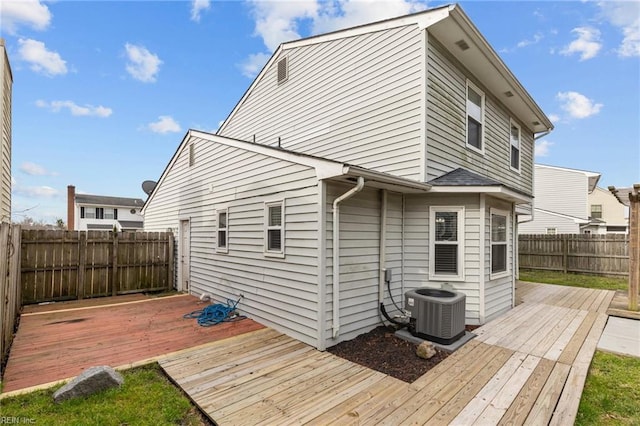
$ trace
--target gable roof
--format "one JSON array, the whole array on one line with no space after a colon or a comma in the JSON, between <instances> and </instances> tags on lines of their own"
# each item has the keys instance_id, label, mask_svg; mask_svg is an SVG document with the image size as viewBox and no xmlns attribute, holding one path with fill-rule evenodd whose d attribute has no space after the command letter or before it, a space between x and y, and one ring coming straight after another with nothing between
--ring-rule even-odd
<instances>
[{"instance_id":1,"label":"gable roof","mask_svg":"<svg viewBox=\"0 0 640 426\"><path fill-rule=\"evenodd\" d=\"M463 168L458 168L428 182L432 187L431 192L440 193L484 193L498 197L517 204L528 203L532 201L532 196L516 189L511 188L496 180L470 171Z\"/></svg>"},{"instance_id":2,"label":"gable roof","mask_svg":"<svg viewBox=\"0 0 640 426\"><path fill-rule=\"evenodd\" d=\"M218 130L218 134L224 131L226 125L248 98L258 83L266 76L267 72L284 52L288 50L394 28L413 25L420 29L425 29L439 41L448 51L521 120L526 127L534 133L548 132L554 128L552 123L467 16L459 5L451 4L412 14L306 38L281 44L276 50L238 102ZM462 40L469 48L462 50L458 45Z\"/></svg>"},{"instance_id":3,"label":"gable roof","mask_svg":"<svg viewBox=\"0 0 640 426\"><path fill-rule=\"evenodd\" d=\"M147 199L145 207L149 204L163 183L180 154L194 137L205 141L216 143L245 150L289 162L306 166L315 169L318 180L327 179L353 183L354 178L361 177L365 178L367 186L391 190L404 193L417 193L426 192L431 189L431 185L426 183L416 181L350 164L285 149L279 147L264 145L258 143L229 138L201 131L190 129L186 134L169 162L165 168L156 186Z\"/></svg>"},{"instance_id":4,"label":"gable roof","mask_svg":"<svg viewBox=\"0 0 640 426\"><path fill-rule=\"evenodd\" d=\"M144 200L137 198L114 197L108 196L104 196L85 194L75 194L75 203L78 204L104 205L113 206L136 207L141 208L144 204Z\"/></svg>"}]
</instances>

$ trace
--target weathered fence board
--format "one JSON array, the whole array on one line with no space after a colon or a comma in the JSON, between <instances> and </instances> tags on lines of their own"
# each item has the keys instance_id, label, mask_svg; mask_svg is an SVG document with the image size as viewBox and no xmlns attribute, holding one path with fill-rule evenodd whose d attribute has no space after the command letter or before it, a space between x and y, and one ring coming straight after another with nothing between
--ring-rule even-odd
<instances>
[{"instance_id":1,"label":"weathered fence board","mask_svg":"<svg viewBox=\"0 0 640 426\"><path fill-rule=\"evenodd\" d=\"M173 288L173 237L171 233L157 233L133 232L115 233L107 231L22 230L22 259L21 270L22 304L27 304L88 298L138 292L163 290Z\"/></svg>"},{"instance_id":2,"label":"weathered fence board","mask_svg":"<svg viewBox=\"0 0 640 426\"><path fill-rule=\"evenodd\" d=\"M615 234L600 235L586 234L562 234L560 235L519 235L519 267L525 269L533 269L602 275L629 276L629 240L627 235Z\"/></svg>"},{"instance_id":3,"label":"weathered fence board","mask_svg":"<svg viewBox=\"0 0 640 426\"><path fill-rule=\"evenodd\" d=\"M20 260L20 244L21 234L19 226L12 226L8 223L0 223L0 260L0 377L2 374L3 368L8 355L9 349L12 342L17 319L21 305L21 299L19 282Z\"/></svg>"}]
</instances>

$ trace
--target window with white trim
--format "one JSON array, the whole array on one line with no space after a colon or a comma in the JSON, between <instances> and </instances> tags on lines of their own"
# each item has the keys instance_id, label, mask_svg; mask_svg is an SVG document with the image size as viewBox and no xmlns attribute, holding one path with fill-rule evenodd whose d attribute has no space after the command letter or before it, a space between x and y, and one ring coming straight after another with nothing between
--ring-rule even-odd
<instances>
[{"instance_id":1,"label":"window with white trim","mask_svg":"<svg viewBox=\"0 0 640 426\"><path fill-rule=\"evenodd\" d=\"M467 119L466 130L466 142L467 146L477 151L484 152L483 133L484 135L484 119L485 97L484 93L469 81L467 81L466 112Z\"/></svg>"},{"instance_id":2,"label":"window with white trim","mask_svg":"<svg viewBox=\"0 0 640 426\"><path fill-rule=\"evenodd\" d=\"M216 242L217 251L225 253L228 251L228 209L222 209L217 211L217 244Z\"/></svg>"},{"instance_id":3,"label":"window with white trim","mask_svg":"<svg viewBox=\"0 0 640 426\"><path fill-rule=\"evenodd\" d=\"M592 204L590 207L591 213L590 217L592 218L590 219L602 219L603 212L602 205L600 204Z\"/></svg>"},{"instance_id":4,"label":"window with white trim","mask_svg":"<svg viewBox=\"0 0 640 426\"><path fill-rule=\"evenodd\" d=\"M284 254L284 201L277 201L279 202L265 203L265 253L280 255Z\"/></svg>"},{"instance_id":5,"label":"window with white trim","mask_svg":"<svg viewBox=\"0 0 640 426\"><path fill-rule=\"evenodd\" d=\"M508 212L491 209L491 226L490 232L491 236L490 240L491 246L491 274L500 274L508 271L507 252L508 254Z\"/></svg>"},{"instance_id":6,"label":"window with white trim","mask_svg":"<svg viewBox=\"0 0 640 426\"><path fill-rule=\"evenodd\" d=\"M546 228L546 234L549 235L556 235L557 233L557 228L553 227L548 227L550 228Z\"/></svg>"},{"instance_id":7,"label":"window with white trim","mask_svg":"<svg viewBox=\"0 0 640 426\"><path fill-rule=\"evenodd\" d=\"M439 207L431 206L430 213L430 278L452 280L460 280L464 278L463 270L464 264L464 207Z\"/></svg>"},{"instance_id":8,"label":"window with white trim","mask_svg":"<svg viewBox=\"0 0 640 426\"><path fill-rule=\"evenodd\" d=\"M510 128L510 164L512 169L519 172L520 170L520 157L521 135L521 131L520 127L515 122L511 121Z\"/></svg>"}]
</instances>

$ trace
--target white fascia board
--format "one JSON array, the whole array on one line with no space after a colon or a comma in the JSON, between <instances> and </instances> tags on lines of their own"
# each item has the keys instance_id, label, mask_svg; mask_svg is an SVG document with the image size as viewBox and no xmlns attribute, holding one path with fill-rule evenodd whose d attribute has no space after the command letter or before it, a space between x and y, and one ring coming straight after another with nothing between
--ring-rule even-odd
<instances>
[{"instance_id":1,"label":"white fascia board","mask_svg":"<svg viewBox=\"0 0 640 426\"><path fill-rule=\"evenodd\" d=\"M416 25L420 31L448 17L450 12L454 6L450 5L420 12L410 15L362 25L355 27L310 37L304 39L283 43L281 46L283 50L288 50L296 48L358 36L370 33L382 31L412 25Z\"/></svg>"},{"instance_id":2,"label":"white fascia board","mask_svg":"<svg viewBox=\"0 0 640 426\"><path fill-rule=\"evenodd\" d=\"M343 169L343 176L359 177L363 177L366 183L370 183L374 182L380 184L379 186L390 190L402 193L419 193L431 191L432 186L426 183L421 182L371 170L355 166L346 165Z\"/></svg>"},{"instance_id":3,"label":"white fascia board","mask_svg":"<svg viewBox=\"0 0 640 426\"><path fill-rule=\"evenodd\" d=\"M503 198L513 202L516 204L521 204L530 203L533 201L533 197L525 195L501 186L433 186L431 190L432 193L481 193L492 195L498 198Z\"/></svg>"}]
</instances>

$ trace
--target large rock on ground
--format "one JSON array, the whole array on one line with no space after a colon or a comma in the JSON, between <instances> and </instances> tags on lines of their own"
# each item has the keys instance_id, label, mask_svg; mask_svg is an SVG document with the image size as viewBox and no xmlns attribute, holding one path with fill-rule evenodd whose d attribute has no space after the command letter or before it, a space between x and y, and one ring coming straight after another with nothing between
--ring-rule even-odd
<instances>
[{"instance_id":1,"label":"large rock on ground","mask_svg":"<svg viewBox=\"0 0 640 426\"><path fill-rule=\"evenodd\" d=\"M418 357L425 359L429 359L435 355L436 355L436 351L432 343L428 341L424 341L418 346L417 351L416 353Z\"/></svg>"},{"instance_id":2,"label":"large rock on ground","mask_svg":"<svg viewBox=\"0 0 640 426\"><path fill-rule=\"evenodd\" d=\"M120 386L124 383L124 379L121 374L117 372L112 368L108 366L99 366L86 369L78 376L55 392L53 396L54 402L58 403L72 398L88 396L107 389Z\"/></svg>"}]
</instances>

